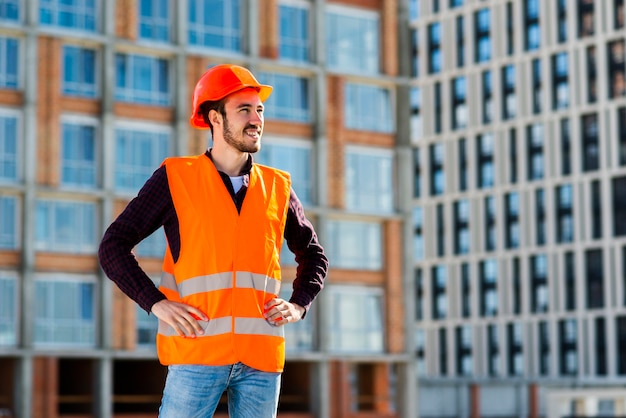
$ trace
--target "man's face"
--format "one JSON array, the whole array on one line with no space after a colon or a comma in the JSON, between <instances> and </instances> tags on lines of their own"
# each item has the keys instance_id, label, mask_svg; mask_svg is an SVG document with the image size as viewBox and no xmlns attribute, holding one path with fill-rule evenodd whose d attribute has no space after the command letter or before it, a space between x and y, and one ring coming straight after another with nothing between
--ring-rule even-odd
<instances>
[{"instance_id":1,"label":"man's face","mask_svg":"<svg viewBox=\"0 0 626 418\"><path fill-rule=\"evenodd\" d=\"M260 150L261 144L261 139L264 123L263 111L264 107L259 97L258 93L255 89L249 88L232 94L228 99L225 105L225 113L223 129L223 138L227 144L241 152L255 153Z\"/></svg>"}]
</instances>

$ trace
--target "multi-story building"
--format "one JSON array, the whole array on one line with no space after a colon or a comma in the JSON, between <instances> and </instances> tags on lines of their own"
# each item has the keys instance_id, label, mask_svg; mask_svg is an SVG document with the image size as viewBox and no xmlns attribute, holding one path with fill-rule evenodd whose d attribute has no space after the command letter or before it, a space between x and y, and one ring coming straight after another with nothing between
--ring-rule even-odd
<instances>
[{"instance_id":1,"label":"multi-story building","mask_svg":"<svg viewBox=\"0 0 626 418\"><path fill-rule=\"evenodd\" d=\"M397 116L398 85L408 82L400 76L400 32L403 3L397 0L12 0L0 0L0 416L47 418L68 417L156 417L166 370L156 361L154 344L155 320L123 295L101 272L95 255L102 233L166 156L202 153L211 142L207 131L192 130L189 124L191 96L196 80L211 65L227 62L248 66L262 81L276 87L266 106L266 128L259 160L291 171L296 190L316 228L332 262L327 285L305 320L287 328L288 353L279 413L280 417L409 417L414 409L416 384L412 340L407 337L412 331L412 274L407 274L405 218L398 186L410 190L410 177L396 176L399 159L411 163L407 137L400 149L401 120L408 121L408 95L403 116ZM158 282L164 245L160 230L136 247L137 262ZM295 273L295 262L285 250L283 279L286 296ZM218 410L225 417L225 402Z\"/></svg>"},{"instance_id":2,"label":"multi-story building","mask_svg":"<svg viewBox=\"0 0 626 418\"><path fill-rule=\"evenodd\" d=\"M410 79L411 143L413 150L413 239L416 306L415 313L420 417L515 417L626 416L626 139L625 29L623 0L444 0L423 0L410 2L411 75Z\"/></svg>"}]
</instances>

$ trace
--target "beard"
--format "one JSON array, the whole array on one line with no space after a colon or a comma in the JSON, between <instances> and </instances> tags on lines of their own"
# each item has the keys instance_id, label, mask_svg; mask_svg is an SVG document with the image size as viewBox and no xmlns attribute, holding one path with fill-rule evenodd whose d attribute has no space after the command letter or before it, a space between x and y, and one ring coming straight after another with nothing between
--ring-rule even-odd
<instances>
[{"instance_id":1,"label":"beard","mask_svg":"<svg viewBox=\"0 0 626 418\"><path fill-rule=\"evenodd\" d=\"M243 130L241 135L238 136L232 131L227 119L224 115L224 120L223 137L226 143L241 152L254 153L259 152L261 145L260 141L250 144L246 143L243 138L245 134L245 130L250 129L257 129L251 125L246 125Z\"/></svg>"}]
</instances>

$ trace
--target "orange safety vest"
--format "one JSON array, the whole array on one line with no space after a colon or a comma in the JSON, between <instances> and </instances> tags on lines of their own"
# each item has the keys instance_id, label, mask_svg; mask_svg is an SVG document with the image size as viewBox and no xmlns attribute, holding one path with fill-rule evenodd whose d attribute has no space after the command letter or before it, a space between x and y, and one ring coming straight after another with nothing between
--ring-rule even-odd
<instances>
[{"instance_id":1,"label":"orange safety vest","mask_svg":"<svg viewBox=\"0 0 626 418\"><path fill-rule=\"evenodd\" d=\"M163 264L163 274L160 289L170 300L181 301L198 308L209 317L209 321L200 321L205 334L190 338L179 337L169 325L160 320L157 337L157 349L160 362L165 365L176 364L225 365L241 362L255 369L270 372L282 372L285 358L284 328L271 325L264 317L264 304L279 295L281 280L279 258L282 245L291 185L289 173L257 164L252 165L249 184L240 214L214 165L204 154L196 157L178 157L165 160L168 182L179 224L180 238L180 255L175 263L168 246Z\"/></svg>"}]
</instances>

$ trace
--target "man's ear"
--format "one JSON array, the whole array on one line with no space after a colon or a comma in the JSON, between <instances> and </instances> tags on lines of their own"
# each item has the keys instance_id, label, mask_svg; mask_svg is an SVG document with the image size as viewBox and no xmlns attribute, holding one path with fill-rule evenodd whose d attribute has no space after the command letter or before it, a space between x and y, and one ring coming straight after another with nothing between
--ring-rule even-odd
<instances>
[{"instance_id":1,"label":"man's ear","mask_svg":"<svg viewBox=\"0 0 626 418\"><path fill-rule=\"evenodd\" d=\"M211 109L208 114L209 120L213 126L221 126L222 119L222 115L217 111L215 109Z\"/></svg>"}]
</instances>

